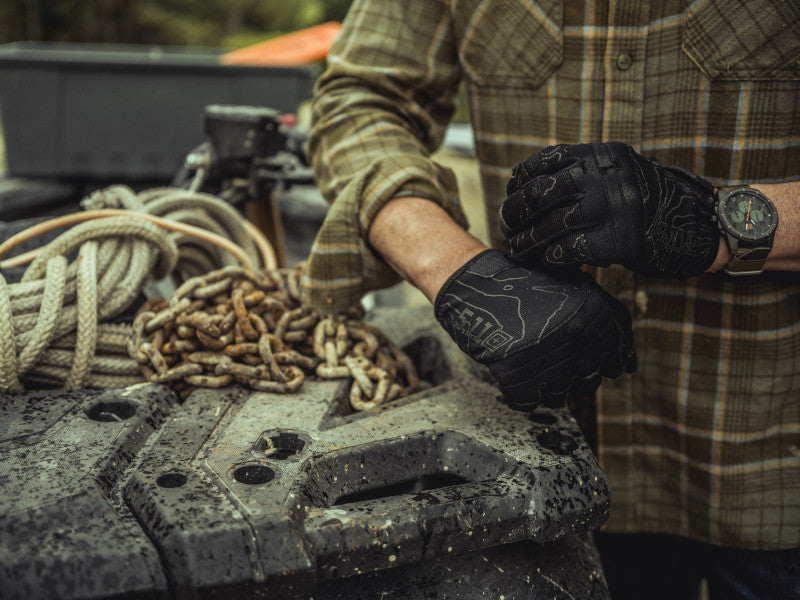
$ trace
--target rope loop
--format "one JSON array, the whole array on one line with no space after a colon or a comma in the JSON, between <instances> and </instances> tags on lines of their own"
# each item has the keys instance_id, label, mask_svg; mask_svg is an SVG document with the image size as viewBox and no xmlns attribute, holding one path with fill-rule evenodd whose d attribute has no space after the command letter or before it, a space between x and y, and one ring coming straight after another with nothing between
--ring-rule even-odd
<instances>
[{"instance_id":1,"label":"rope loop","mask_svg":"<svg viewBox=\"0 0 800 600\"><path fill-rule=\"evenodd\" d=\"M41 248L1 261L0 269L29 263L18 283L9 283L0 274L0 325L4 333L0 347L0 391L20 391L24 381L44 382L69 388L121 386L143 380L136 363L128 354L128 346L136 347L137 359L143 357L138 346L127 341L132 326L110 324L133 305L147 282L172 276L178 283L193 276L199 268L207 270L225 266L238 271L274 266L274 254L264 236L244 226L244 220L230 204L214 196L167 188L136 193L124 186L116 185L90 194L81 204L86 209L38 224L0 243L0 260L21 244L59 228L70 227ZM148 332L134 331L134 337L140 338ZM105 372L113 364L113 373ZM178 376L162 374L162 378Z\"/></svg>"}]
</instances>

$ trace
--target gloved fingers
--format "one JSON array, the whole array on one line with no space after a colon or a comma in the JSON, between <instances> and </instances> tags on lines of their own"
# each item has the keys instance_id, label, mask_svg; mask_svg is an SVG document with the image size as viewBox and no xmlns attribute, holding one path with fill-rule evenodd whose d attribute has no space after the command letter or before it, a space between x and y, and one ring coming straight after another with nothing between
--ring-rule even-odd
<instances>
[{"instance_id":1,"label":"gloved fingers","mask_svg":"<svg viewBox=\"0 0 800 600\"><path fill-rule=\"evenodd\" d=\"M571 164L552 173L540 174L530 179L523 185L508 195L499 209L499 223L501 231L507 236L516 233L540 220L545 216L562 206L574 204L580 201L583 195L580 184L581 172L579 166L577 172L572 168L575 164Z\"/></svg>"},{"instance_id":2,"label":"gloved fingers","mask_svg":"<svg viewBox=\"0 0 800 600\"><path fill-rule=\"evenodd\" d=\"M562 406L569 397L591 394L599 387L603 377L617 377L624 372L634 372L638 363L633 343L632 318L624 305L600 287L592 284L600 293L593 296L592 306L586 305L583 316L574 325L573 332L565 339L554 336L489 366L498 381L504 398L511 408L519 410L531 410L540 404L555 407Z\"/></svg>"},{"instance_id":3,"label":"gloved fingers","mask_svg":"<svg viewBox=\"0 0 800 600\"><path fill-rule=\"evenodd\" d=\"M608 303L613 317L611 321L618 331L618 337L617 352L608 356L607 363L602 372L604 376L615 377L624 372L631 373L636 371L637 365L637 357L633 339L632 318L630 312L619 300L604 289L600 288Z\"/></svg>"},{"instance_id":4,"label":"gloved fingers","mask_svg":"<svg viewBox=\"0 0 800 600\"><path fill-rule=\"evenodd\" d=\"M530 411L543 404L549 407L562 407L568 398L591 394L600 386L603 376L618 376L621 372L619 366L621 358L617 356L606 358L604 352L590 343L588 337L584 337L575 343L553 349L536 358L529 355L525 364L510 369L510 362L506 361L490 365L490 369L497 379L504 399L511 409Z\"/></svg>"},{"instance_id":5,"label":"gloved fingers","mask_svg":"<svg viewBox=\"0 0 800 600\"><path fill-rule=\"evenodd\" d=\"M497 379L504 399L511 409L526 411L533 410L541 404L551 407L563 407L568 397L592 394L599 386L603 378L597 365L587 370L576 368L580 361L576 362L574 354L570 353L564 354L563 349L557 349L548 358L552 360L549 365L542 364L543 361L530 361L524 368L513 371L508 371L508 365L502 365L502 371L490 364L490 369Z\"/></svg>"},{"instance_id":6,"label":"gloved fingers","mask_svg":"<svg viewBox=\"0 0 800 600\"><path fill-rule=\"evenodd\" d=\"M506 194L509 195L522 187L532 178L543 175L552 174L580 161L570 154L571 145L562 144L553 146L547 147L529 156L512 168L512 175L507 185Z\"/></svg>"},{"instance_id":7,"label":"gloved fingers","mask_svg":"<svg viewBox=\"0 0 800 600\"><path fill-rule=\"evenodd\" d=\"M537 263L547 268L556 269L594 263L594 258L586 237L586 232L594 230L599 224L592 222L584 222L580 215L579 204L560 208L545 215L535 224L505 239L503 243L503 251L514 261L523 264Z\"/></svg>"},{"instance_id":8,"label":"gloved fingers","mask_svg":"<svg viewBox=\"0 0 800 600\"><path fill-rule=\"evenodd\" d=\"M490 368L497 378L503 398L511 409L523 411L530 411L543 404L549 407L559 407L563 406L572 389L573 383L569 361L551 365L547 368L534 371L534 365L529 365L525 373L518 377L510 377L510 372L496 373L493 364ZM598 373L595 386L590 390L593 391L599 385L601 380Z\"/></svg>"},{"instance_id":9,"label":"gloved fingers","mask_svg":"<svg viewBox=\"0 0 800 600\"><path fill-rule=\"evenodd\" d=\"M515 385L500 384L500 389L504 400L511 409L522 411L532 411L542 404L540 393L532 386L532 382L526 382Z\"/></svg>"},{"instance_id":10,"label":"gloved fingers","mask_svg":"<svg viewBox=\"0 0 800 600\"><path fill-rule=\"evenodd\" d=\"M508 357L488 365L497 380L504 399L511 408L517 410L532 410L542 403L553 406L565 401L570 391L579 361L579 347L574 340L552 336L541 342L528 347Z\"/></svg>"}]
</instances>

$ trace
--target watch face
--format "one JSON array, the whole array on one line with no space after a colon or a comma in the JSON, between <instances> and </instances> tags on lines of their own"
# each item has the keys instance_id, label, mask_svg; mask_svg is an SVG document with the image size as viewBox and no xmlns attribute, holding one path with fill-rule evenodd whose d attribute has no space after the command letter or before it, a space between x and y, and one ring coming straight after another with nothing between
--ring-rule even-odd
<instances>
[{"instance_id":1,"label":"watch face","mask_svg":"<svg viewBox=\"0 0 800 600\"><path fill-rule=\"evenodd\" d=\"M727 231L742 241L751 242L766 241L774 232L777 226L777 212L771 201L760 193L754 190L745 189L732 192L719 207L719 218L721 223Z\"/></svg>"}]
</instances>

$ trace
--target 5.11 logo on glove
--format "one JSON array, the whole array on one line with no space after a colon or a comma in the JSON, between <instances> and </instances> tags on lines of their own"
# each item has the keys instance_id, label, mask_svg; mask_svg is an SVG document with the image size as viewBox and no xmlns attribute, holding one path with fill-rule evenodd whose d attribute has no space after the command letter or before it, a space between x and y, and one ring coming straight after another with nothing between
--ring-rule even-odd
<instances>
[{"instance_id":1,"label":"5.11 logo on glove","mask_svg":"<svg viewBox=\"0 0 800 600\"><path fill-rule=\"evenodd\" d=\"M451 326L453 330L492 352L497 352L512 341L513 337L508 333L504 331L502 325L492 316L482 310L483 316L468 308L464 307L460 309L455 309L452 314Z\"/></svg>"}]
</instances>

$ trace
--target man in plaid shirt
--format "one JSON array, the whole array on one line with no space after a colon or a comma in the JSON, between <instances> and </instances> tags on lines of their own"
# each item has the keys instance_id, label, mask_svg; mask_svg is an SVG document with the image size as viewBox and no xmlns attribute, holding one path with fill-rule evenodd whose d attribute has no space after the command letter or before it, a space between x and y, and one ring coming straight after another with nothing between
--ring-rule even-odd
<instances>
[{"instance_id":1,"label":"man in plaid shirt","mask_svg":"<svg viewBox=\"0 0 800 600\"><path fill-rule=\"evenodd\" d=\"M800 5L792 0L539 1L519 0L355 0L317 86L309 151L322 192L332 204L309 257L304 299L322 312L338 312L358 302L365 292L395 283L401 275L422 290L434 304L438 320L465 352L490 367L511 407L526 410L578 396L595 392L598 456L612 488L611 514L599 543L614 598L691 598L706 577L713 598L800 598L800 276L800 213ZM493 251L468 234L453 173L429 159L443 138L460 81L466 84L487 211L492 221Z\"/></svg>"}]
</instances>

